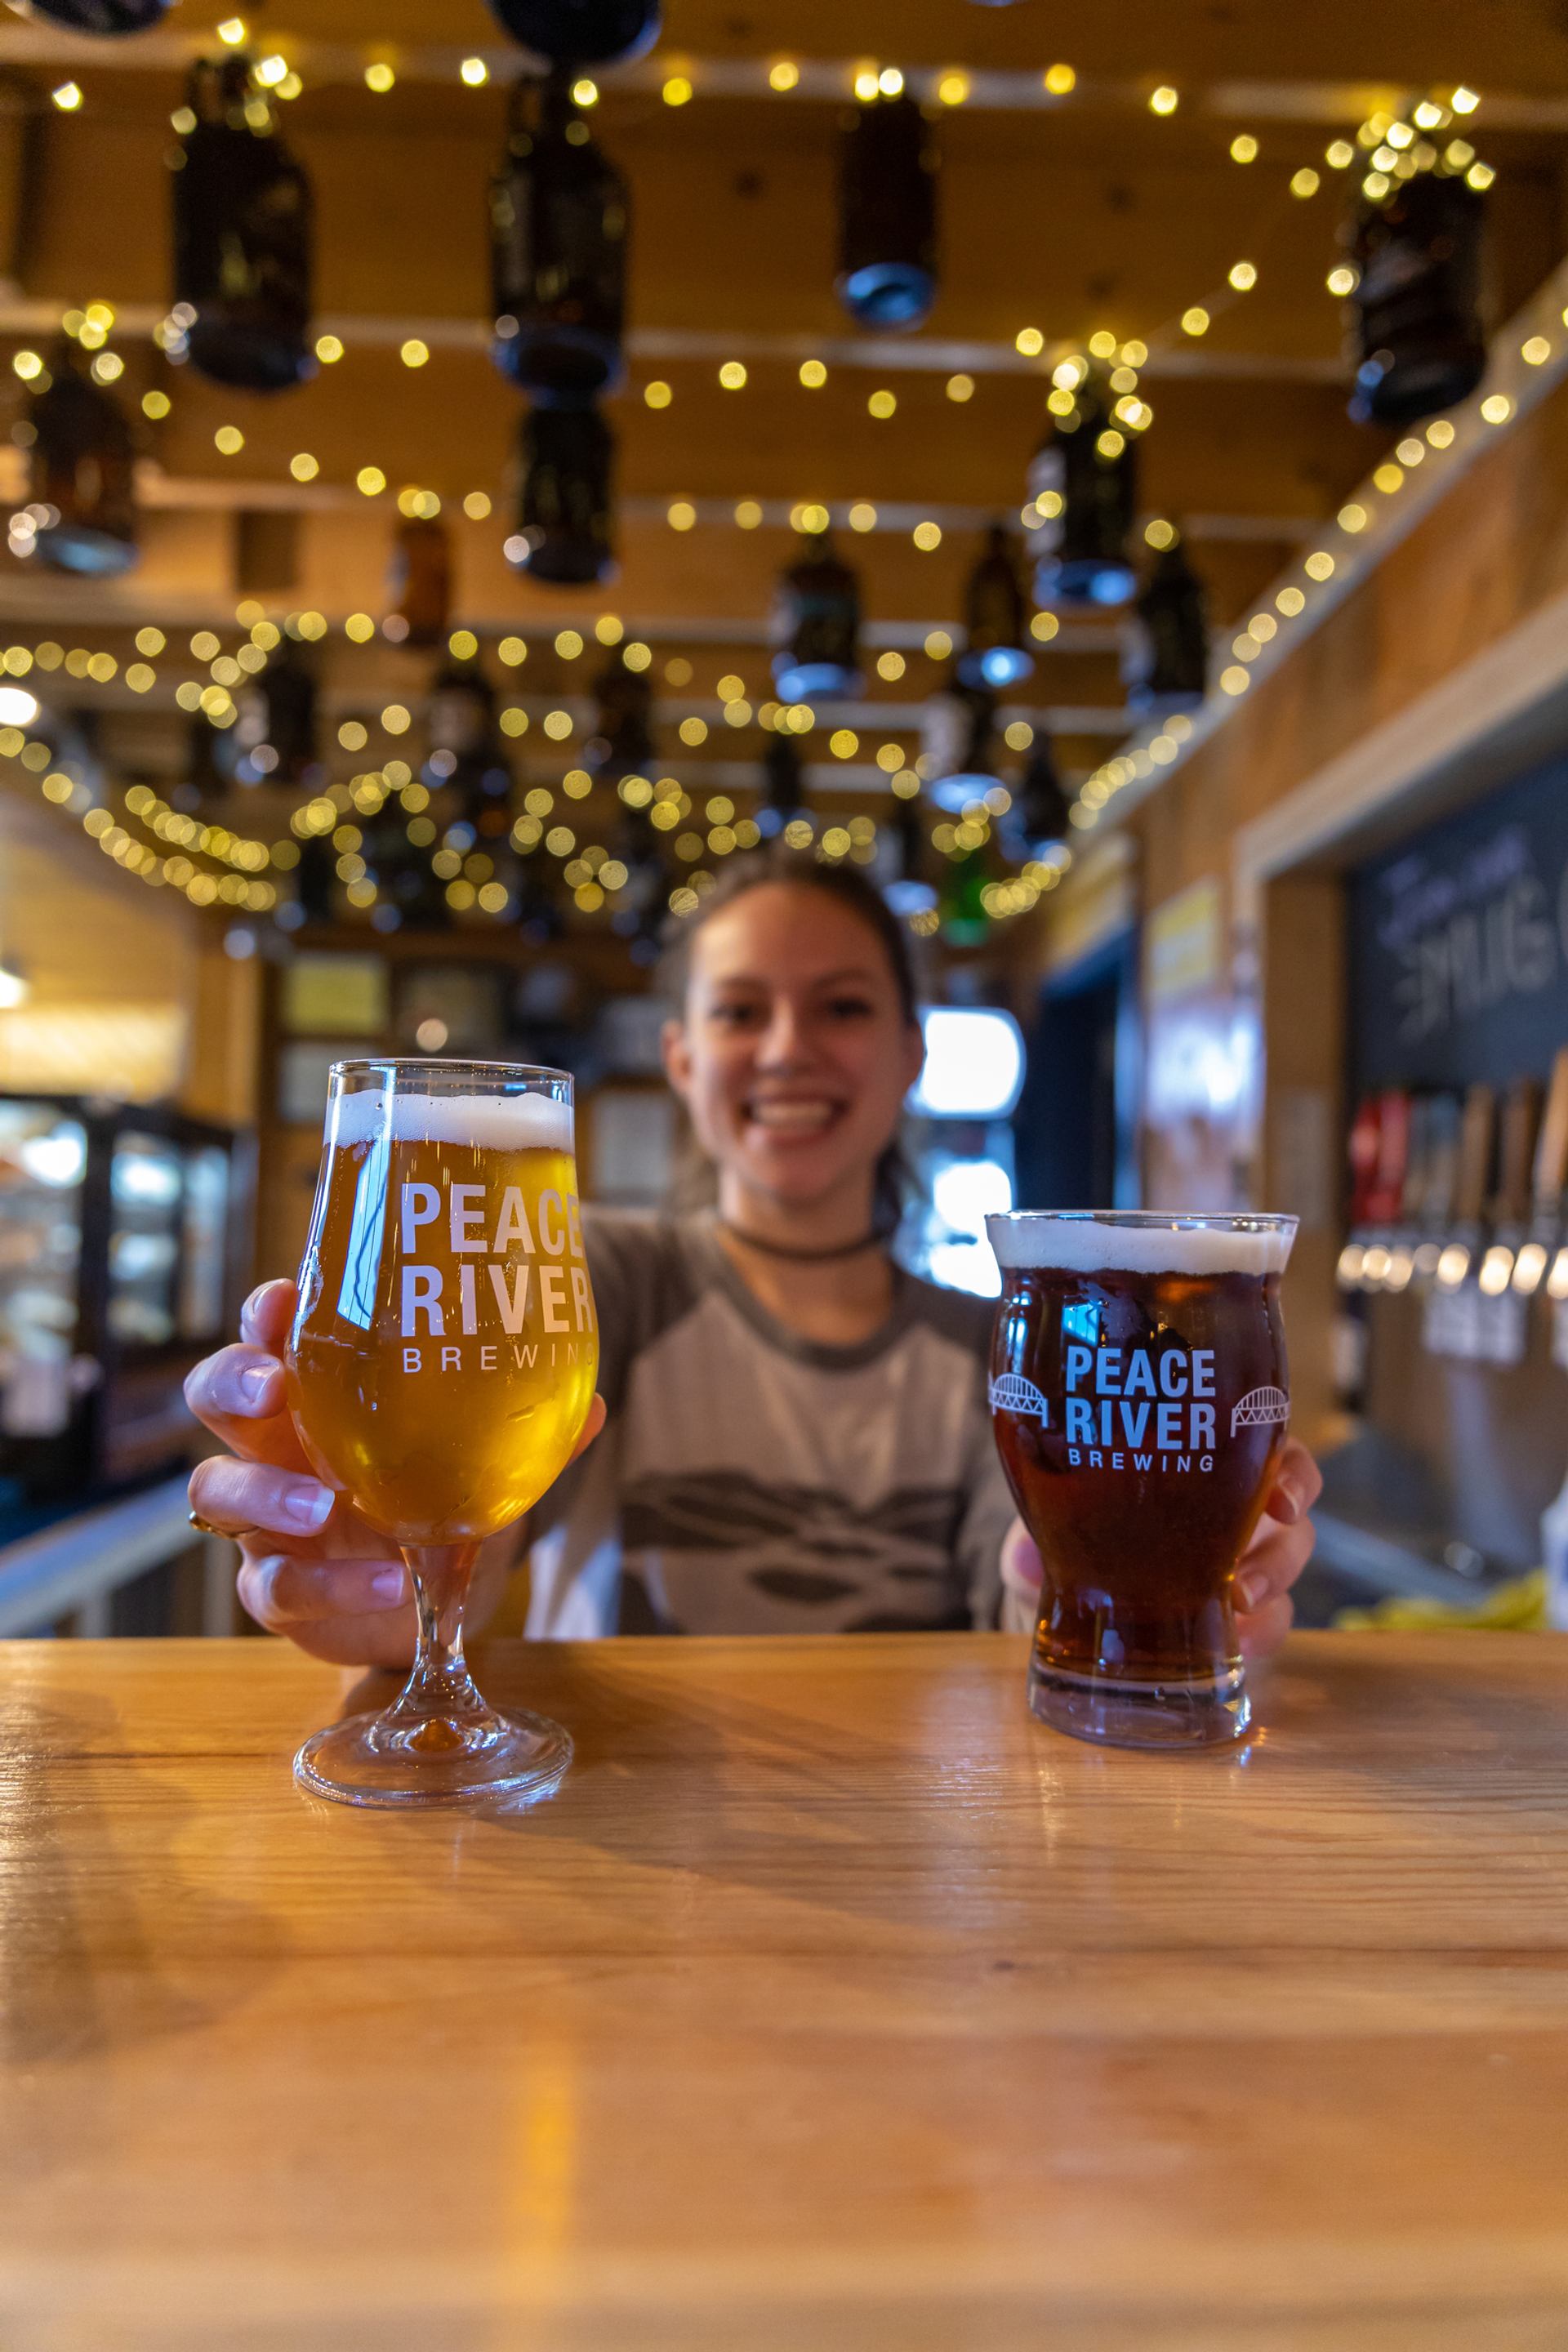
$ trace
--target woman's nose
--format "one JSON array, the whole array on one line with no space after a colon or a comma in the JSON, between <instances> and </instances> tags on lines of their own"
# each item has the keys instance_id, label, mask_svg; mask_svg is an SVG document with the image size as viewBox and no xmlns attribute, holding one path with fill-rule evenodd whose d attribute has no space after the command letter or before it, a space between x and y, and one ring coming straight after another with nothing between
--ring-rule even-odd
<instances>
[{"instance_id":1,"label":"woman's nose","mask_svg":"<svg viewBox=\"0 0 1568 2352\"><path fill-rule=\"evenodd\" d=\"M765 1067L775 1068L790 1066L805 1057L805 1041L803 1024L795 1007L786 1000L774 1001L770 1010L768 1021L759 1044L758 1058Z\"/></svg>"}]
</instances>

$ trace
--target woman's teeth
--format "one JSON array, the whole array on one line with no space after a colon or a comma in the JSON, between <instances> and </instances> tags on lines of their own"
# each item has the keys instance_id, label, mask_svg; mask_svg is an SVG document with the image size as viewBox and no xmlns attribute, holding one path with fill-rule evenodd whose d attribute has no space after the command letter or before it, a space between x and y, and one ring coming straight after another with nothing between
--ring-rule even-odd
<instances>
[{"instance_id":1,"label":"woman's teeth","mask_svg":"<svg viewBox=\"0 0 1568 2352\"><path fill-rule=\"evenodd\" d=\"M776 1130L801 1133L819 1130L830 1124L837 1115L837 1106L826 1100L754 1101L748 1107L750 1118L756 1123Z\"/></svg>"}]
</instances>

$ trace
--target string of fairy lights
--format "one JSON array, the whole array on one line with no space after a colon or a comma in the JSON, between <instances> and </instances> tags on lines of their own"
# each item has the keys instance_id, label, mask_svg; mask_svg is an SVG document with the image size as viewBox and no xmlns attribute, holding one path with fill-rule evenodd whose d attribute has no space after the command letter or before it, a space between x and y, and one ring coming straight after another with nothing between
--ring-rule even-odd
<instances>
[{"instance_id":1,"label":"string of fairy lights","mask_svg":"<svg viewBox=\"0 0 1568 2352\"><path fill-rule=\"evenodd\" d=\"M1047 409L1058 417L1073 416L1079 393L1096 365L1108 371L1115 414L1100 437L1104 456L1119 456L1125 436L1145 433L1155 415L1139 383L1152 353L1205 337L1223 311L1257 289L1268 235L1267 213L1219 285L1184 306L1145 337L1119 338L1107 328L1052 357L1043 330L1029 324L1017 329L1013 341L1019 355L1050 371ZM1458 172L1478 192L1492 185L1496 173L1456 127L1481 103L1476 89L1462 85L1415 100L1406 115L1382 107L1363 119L1352 138L1330 141L1322 161L1333 174L1362 167L1361 193L1376 202L1397 182L1426 169ZM91 372L100 383L113 383L123 374L123 358L107 346L117 318L112 303L97 300L62 312L61 330L92 352ZM272 100L297 97L304 87L283 50L261 56L252 66L261 121ZM863 103L900 94L907 85L901 68L869 64L846 69L848 88ZM153 331L158 348L178 363L192 320L177 305ZM430 520L443 511L440 492L416 484L396 492L399 512ZM960 106L969 96L969 78L954 69L930 81L931 94L941 106ZM742 394L755 379L746 362L734 357L718 362L714 380L725 393ZM865 395L865 411L875 422L890 423L900 410L899 394L880 383ZM368 499L381 498L390 488L384 468L370 460L353 468L353 486ZM792 372L802 390L820 394L831 381L826 361L807 356ZM1229 141L1230 160L1248 172L1263 157L1262 142L1253 132L1237 132ZM666 412L676 401L675 386L662 374L645 382L640 396L650 412ZM12 358L17 376L37 390L47 383L42 354L24 348ZM1316 166L1295 168L1288 183L1290 198L1310 202L1325 184ZM1355 291L1355 267L1342 259L1327 270L1324 289L1340 299ZM318 481L322 469L314 453L300 449L287 461L289 477L301 485ZM348 353L343 336L327 331L315 339L315 357L322 367L336 366ZM237 458L247 446L242 427L225 423L212 436L219 456ZM379 55L365 65L366 89L383 94L396 81L395 67ZM174 404L166 389L153 386L142 397L142 413L155 424L169 418ZM671 498L665 515L672 530L696 528L699 513L690 499ZM433 360L429 343L411 334L399 346L402 364L417 371ZM1150 112L1166 120L1180 109L1180 92L1163 83L1149 93ZM911 542L924 553L942 546L942 526L928 517L911 527ZM1075 69L1059 64L1046 69L1045 88L1063 99L1078 86ZM947 399L963 406L976 394L974 376L959 370L945 380ZM879 519L874 501L851 500L846 514L852 530L875 530ZM762 501L742 498L731 509L736 529L753 530L763 521ZM462 510L472 520L488 520L493 507L488 490L462 493ZM770 71L769 88L787 94L800 79L793 60L779 60ZM664 94L673 106L687 103L698 87L687 73L668 77ZM216 28L222 42L241 48L250 40L247 21L234 16ZM472 57L463 61L459 78L472 88L489 80L485 60ZM584 109L596 105L600 91L590 77L578 78L573 97ZM1051 517L1031 500L1020 511L1025 529L1037 529ZM181 106L170 119L182 135L195 126L191 109ZM820 511L819 500L795 500L796 514Z\"/></svg>"},{"instance_id":2,"label":"string of fairy lights","mask_svg":"<svg viewBox=\"0 0 1568 2352\"><path fill-rule=\"evenodd\" d=\"M144 782L125 790L119 820L89 778L21 726L0 727L0 759L18 761L49 803L78 821L104 854L147 884L178 888L194 906L261 914L278 909L280 891L269 875L293 872L303 843L329 841L349 906L374 917L384 893L365 856L361 820L375 819L395 797L410 848L424 855L453 915L504 919L514 911L514 894L468 818L437 819L431 803L455 763L436 751L421 774L395 754L296 802L283 836L268 841L179 810ZM687 874L666 897L675 915L689 912L716 878L708 862L757 845L763 832L726 792L708 792L701 804L676 775L620 777L614 796L622 809L641 814ZM580 914L615 907L634 879L629 865L603 842L578 837L597 780L578 765L550 785L536 782L525 791L504 845L522 859L541 850L555 863ZM325 616L312 609L289 614L279 625L248 600L236 613L247 634L229 653L215 630L195 631L188 648L208 669L208 685L184 677L174 689L175 706L226 731L238 717L232 689L259 678L284 639L314 645L331 633ZM107 649L14 645L0 649L0 676L13 682L61 672L80 683L109 687L119 677L144 696L160 682L153 660L171 649L164 631L147 625L136 633L137 661L124 666ZM800 811L782 829L789 846L814 847L828 862L870 863L877 854L878 824L863 813L837 824ZM954 862L984 846L1011 800L1000 783L930 833L934 851ZM1059 882L1071 859L1063 852L983 887L983 905L995 920L1026 912ZM759 722L796 736L812 732L818 717L807 705L750 704L738 674L718 681L731 724ZM918 796L921 779L904 743L889 738L876 747L875 764L896 800ZM618 615L600 615L594 637L637 670L652 663L651 647L627 637ZM575 730L572 712L554 703L543 716L545 740L563 750ZM388 701L371 722L395 740L415 723L406 703ZM337 749L353 756L368 748L371 728L353 717L337 726ZM473 630L452 631L446 648L455 662L473 662L481 648ZM371 615L354 613L341 626L345 644L364 646L377 631ZM846 762L863 750L856 730L837 727L825 749ZM557 656L571 663L588 648L581 631L562 629L552 643ZM497 712L503 737L527 733L530 714L515 702ZM528 659L527 641L507 635L493 650L514 671ZM707 740L707 723L689 713L679 730L689 750ZM1018 719L1007 729L1010 749L1026 750L1034 730ZM903 667L901 655L881 656L888 675ZM667 667L689 678L689 665L679 656Z\"/></svg>"},{"instance_id":3,"label":"string of fairy lights","mask_svg":"<svg viewBox=\"0 0 1568 2352\"><path fill-rule=\"evenodd\" d=\"M374 908L378 893L353 816L377 814L395 794L412 845L426 849L455 913L504 914L511 896L462 821L440 830L428 813L429 791L398 758L310 798L292 814L293 838L268 844L197 824L143 786L132 787L124 808L165 846L139 842L76 781L47 766L47 747L24 740L7 751L14 729L0 730L0 753L37 769L43 751L45 796L71 814L127 871L183 889L195 905L274 906L278 891L259 869L298 863L298 842L330 836L351 905ZM1079 348L1051 354L1040 328L1020 327L1014 348L1050 374L1047 411L1074 417L1080 391L1097 369L1115 401L1099 447L1110 458L1154 421L1140 381L1152 352L1206 335L1218 314L1258 287L1266 221L1216 288L1142 339L1097 331ZM1367 116L1352 139L1331 141L1323 160L1332 173L1360 170L1362 194L1373 202L1420 170L1461 173L1471 189L1485 190L1496 175L1461 131L1480 100L1462 86ZM668 902L682 912L713 879L698 859L749 845L758 830L722 793L710 797L699 833L690 797L676 778L625 778L619 796L661 831L679 831L671 846L693 869ZM624 863L559 820L549 787L531 787L509 837L514 851L555 856L581 910L594 912L630 879ZM220 729L235 723L234 690L259 674L281 632L263 614L231 654L210 631L192 639L192 653L210 662L208 682L182 679L174 698ZM1304 587L1289 581L1236 638L1218 689L1234 699L1247 691L1254 662L1336 570L1333 551L1321 546L1303 558ZM1089 827L1118 790L1179 757L1192 721L1175 717L1145 745L1100 764L1082 788L1072 820ZM82 345L100 384L118 382L125 361L111 346L116 309L101 299L62 313L61 331ZM952 858L982 845L1008 798L1003 787L934 832L933 845ZM752 703L738 677L723 709L726 722L806 733L817 721L810 707ZM1373 473L1376 491L1391 498L1412 468L1452 443L1453 425L1438 418ZM1057 882L1066 866L1034 862L1010 881L986 885L988 913L1020 913ZM868 817L821 829L803 815L789 825L829 857L874 856L875 826ZM304 80L282 47L253 61L258 128L271 101L298 99ZM82 681L107 685L117 675L114 655L39 646L32 657ZM849 84L861 101L900 95L907 86L900 68L863 63ZM123 681L136 694L152 692L163 634L144 629ZM918 793L921 779L903 746L889 742L877 754L897 796ZM440 491L409 484L393 494L404 517L431 520L445 508ZM971 79L957 68L926 79L926 95L950 110L968 101ZM191 320L174 310L153 328L153 341L177 365ZM10 518L11 551L26 558L44 518L24 507ZM43 354L23 348L11 362L20 382L37 391L49 382ZM686 69L668 75L661 92L669 107L685 106L700 90L700 77ZM793 501L791 523L801 531L825 529L830 511L819 499ZM826 362L808 357L794 369L802 392L819 394L831 382ZM391 56L366 59L365 90L384 96L397 81ZM384 469L368 462L354 468L354 488L372 500L390 492ZM1318 168L1301 165L1289 175L1289 197L1306 203L1325 184ZM719 389L743 394L753 372L739 358L718 362ZM865 398L868 415L886 425L899 413L898 394L879 384ZM642 385L643 404L656 415L675 404L676 387L663 375ZM1248 171L1261 158L1262 142L1246 131L1229 140L1231 162ZM1020 510L1026 530L1050 521L1059 493L1047 490ZM143 415L158 424L174 413L171 394L154 385L141 396ZM547 740L564 743L574 731L570 711L552 708L541 721ZM1342 299L1356 289L1353 266L1341 261L1325 275L1325 289ZM1065 100L1078 85L1074 69L1061 64L1046 69L1045 90ZM303 486L321 478L317 457L302 449L289 459L289 477ZM771 65L768 88L787 96L801 81L794 60ZM739 499L731 509L737 530L756 530L764 518L761 500ZM247 444L238 425L222 425L213 434L219 456L237 457ZM692 500L670 499L665 519L677 533L697 527ZM460 496L465 517L480 523L492 514L490 493L476 488ZM858 499L843 515L853 531L879 528L875 502ZM315 339L319 364L335 367L349 352L339 333ZM1155 118L1176 114L1182 93L1162 83L1147 98ZM497 714L503 735L525 734L531 713L517 701ZM327 632L323 615L303 613L284 625L305 642ZM934 517L911 527L913 546L932 553L943 540ZM693 712L679 723L681 742L693 750L708 737L707 721ZM1354 500L1340 510L1338 530L1353 536L1373 518ZM430 346L410 335L398 354L410 370L430 364ZM349 642L366 643L378 626L369 614L352 614L342 627ZM954 372L943 390L956 406L974 398L973 377ZM351 719L337 730L343 751L366 748L366 725ZM217 28L226 46L246 48L250 27L236 16ZM413 723L405 705L388 703L379 723L394 736ZM462 59L459 79L479 89L490 79L485 59ZM567 799L587 797L593 777L570 769L561 787ZM1156 551L1174 541L1174 526L1156 517L1144 534ZM834 730L829 749L844 759L859 750L853 730ZM503 665L526 658L524 640L506 636L495 648ZM1488 423L1503 422L1512 404L1497 394L1479 404ZM1048 643L1060 623L1044 611L1031 624L1037 642ZM598 102L597 85L582 76L572 95L584 110ZM455 633L450 648L458 659L479 649L472 632ZM216 877L194 865L192 849L235 870ZM70 83L52 94L67 113L84 101ZM647 667L650 648L624 646L627 667ZM891 677L902 656L883 654L878 669ZM195 127L184 107L172 117L176 131ZM398 615L379 626L395 643Z\"/></svg>"},{"instance_id":4,"label":"string of fairy lights","mask_svg":"<svg viewBox=\"0 0 1568 2352\"><path fill-rule=\"evenodd\" d=\"M809 100L851 96L864 103L910 91L928 104L951 113L975 100L981 87L998 79L957 65L913 69L871 58L808 60L783 54L752 61L672 59L658 85L664 105L678 111L706 94L733 96L741 76L749 95ZM255 60L255 79L267 99L291 104L306 91L302 68L311 50L310 41L282 35ZM399 48L393 41L376 41L363 47L357 79L369 97L384 98L399 87ZM1058 59L1039 70L1038 98L1055 108L1077 95L1105 97L1104 85L1083 87L1073 65ZM474 90L485 89L495 78L489 56L470 51L447 69L453 84ZM1183 107L1183 93L1174 84L1160 81L1146 89L1142 101L1154 118L1170 121ZM232 51L253 47L252 27L243 16L233 13L213 27L216 41ZM87 101L79 83L65 79L49 92L58 111L79 112ZM1228 141L1232 160L1242 165L1257 161L1260 142L1245 131ZM584 73L573 81L574 101L589 110L601 99L599 83ZM1447 104L1457 114L1473 111L1478 94L1462 83L1451 90ZM416 69L422 82L444 78L423 55ZM340 84L345 76L337 70L318 73L318 81ZM1008 87L1026 82L1026 76L1007 75ZM334 63L341 56L341 45L332 44Z\"/></svg>"},{"instance_id":5,"label":"string of fairy lights","mask_svg":"<svg viewBox=\"0 0 1568 2352\"><path fill-rule=\"evenodd\" d=\"M1564 344L1542 329L1555 316L1568 330L1568 303L1559 310L1554 298L1544 320L1532 320L1511 351L1496 355L1516 366L1524 380L1510 392L1497 384L1405 436L1368 478L1231 640L1231 660L1222 670L1200 714L1172 716L1141 740L1100 763L1083 782L1068 816L1079 832L1092 831L1119 794L1174 766L1194 737L1206 734L1249 691L1258 676L1287 652L1292 636L1309 630L1342 591L1345 576L1365 545L1401 525L1400 498L1418 474L1426 488L1463 460L1479 437L1510 423L1519 412L1530 375L1560 356Z\"/></svg>"}]
</instances>

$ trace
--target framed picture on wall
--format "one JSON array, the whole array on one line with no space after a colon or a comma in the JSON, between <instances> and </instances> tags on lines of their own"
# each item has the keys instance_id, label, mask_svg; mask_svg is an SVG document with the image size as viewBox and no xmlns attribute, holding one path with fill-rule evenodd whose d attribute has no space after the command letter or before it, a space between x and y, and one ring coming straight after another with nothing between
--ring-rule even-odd
<instances>
[{"instance_id":1,"label":"framed picture on wall","mask_svg":"<svg viewBox=\"0 0 1568 2352\"><path fill-rule=\"evenodd\" d=\"M287 1035L379 1040L386 1029L389 1014L389 977L385 961L379 956L356 953L301 953L286 963L281 971L279 1004L281 1026Z\"/></svg>"},{"instance_id":2,"label":"framed picture on wall","mask_svg":"<svg viewBox=\"0 0 1568 2352\"><path fill-rule=\"evenodd\" d=\"M434 962L408 966L399 973L395 1021L396 1044L398 1052L476 1057L498 1056L502 1044L501 992L502 974L495 967Z\"/></svg>"}]
</instances>

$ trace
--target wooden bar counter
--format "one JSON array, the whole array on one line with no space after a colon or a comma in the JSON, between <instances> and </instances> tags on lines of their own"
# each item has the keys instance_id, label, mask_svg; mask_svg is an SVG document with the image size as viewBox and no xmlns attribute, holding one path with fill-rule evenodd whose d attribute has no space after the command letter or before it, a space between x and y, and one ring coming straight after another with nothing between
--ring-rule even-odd
<instances>
[{"instance_id":1,"label":"wooden bar counter","mask_svg":"<svg viewBox=\"0 0 1568 2352\"><path fill-rule=\"evenodd\" d=\"M1542 2352L1568 2342L1568 1642L1547 1635L1298 1636L1262 1687L1262 1728L1245 1750L1167 1759L1082 1748L1034 1725L1023 1707L1024 1643L999 1635L493 1647L480 1680L560 1717L577 1737L577 1766L558 1800L531 1813L388 1816L308 1801L289 1778L294 1745L342 1703L347 1679L268 1641L0 1646L0 2343L7 2352L805 2352L1110 2351Z\"/></svg>"}]
</instances>

